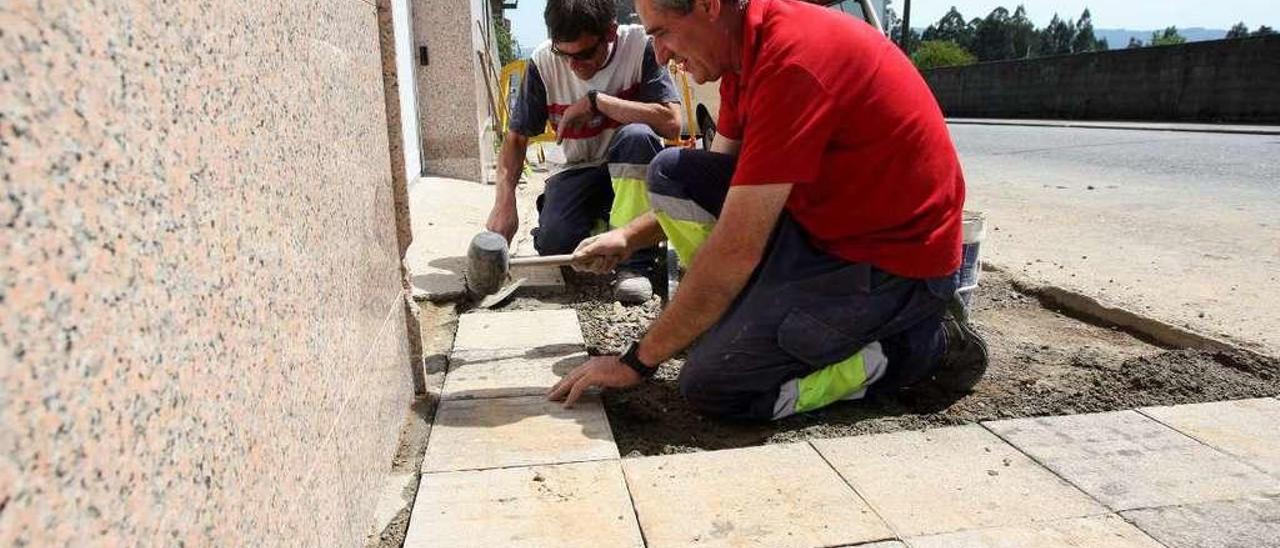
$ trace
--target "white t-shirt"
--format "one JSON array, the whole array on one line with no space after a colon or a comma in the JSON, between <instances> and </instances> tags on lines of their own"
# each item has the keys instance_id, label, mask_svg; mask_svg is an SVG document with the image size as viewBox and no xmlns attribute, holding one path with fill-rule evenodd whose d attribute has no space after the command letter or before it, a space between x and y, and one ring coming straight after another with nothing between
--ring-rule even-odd
<instances>
[{"instance_id":1,"label":"white t-shirt","mask_svg":"<svg viewBox=\"0 0 1280 548\"><path fill-rule=\"evenodd\" d=\"M552 52L550 41L543 42L533 53L508 123L508 129L527 136L542 134L548 121L556 128L563 112L593 89L611 96L634 101L653 103L679 103L679 95L667 70L658 64L652 47L641 25L620 25L605 66L589 80L582 80L573 73L568 58ZM622 124L599 114L586 125L561 135L565 163L552 165L552 174L568 170L599 165L605 162L609 144L615 131Z\"/></svg>"}]
</instances>

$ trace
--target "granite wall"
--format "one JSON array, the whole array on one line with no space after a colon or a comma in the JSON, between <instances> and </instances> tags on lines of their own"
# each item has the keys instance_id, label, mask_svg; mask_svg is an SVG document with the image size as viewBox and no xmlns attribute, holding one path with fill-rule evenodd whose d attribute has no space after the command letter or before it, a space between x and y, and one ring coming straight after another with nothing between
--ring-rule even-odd
<instances>
[{"instance_id":1,"label":"granite wall","mask_svg":"<svg viewBox=\"0 0 1280 548\"><path fill-rule=\"evenodd\" d=\"M397 63L396 38L394 31L393 0L376 0L376 4L379 32L379 45L384 93L384 104L387 120L387 132L392 180L393 203L395 208L396 234L399 255L403 260L412 240L408 188L410 177L416 180L416 171L420 171L421 156L414 150L418 147L417 132L411 129L408 139L411 143L407 149L401 109L402 101ZM407 297L412 294L412 284L409 272L401 261L401 286L407 292L404 301L410 363L415 393L425 394L426 386L421 337L421 326L418 321L419 311L413 300ZM402 50L399 55L414 56L411 47L409 51ZM412 164L406 171L406 163Z\"/></svg>"},{"instance_id":2,"label":"granite wall","mask_svg":"<svg viewBox=\"0 0 1280 548\"><path fill-rule=\"evenodd\" d=\"M1280 35L1239 39L1188 43L1180 45L1132 49L924 70L925 77L947 116L962 117L1101 119L1265 123L1280 123Z\"/></svg>"},{"instance_id":3,"label":"granite wall","mask_svg":"<svg viewBox=\"0 0 1280 548\"><path fill-rule=\"evenodd\" d=\"M375 4L361 0L302 0L287 2L173 2L130 0L8 0L0 6L0 312L0 546L360 545L369 527L380 477L388 468L412 393Z\"/></svg>"}]
</instances>

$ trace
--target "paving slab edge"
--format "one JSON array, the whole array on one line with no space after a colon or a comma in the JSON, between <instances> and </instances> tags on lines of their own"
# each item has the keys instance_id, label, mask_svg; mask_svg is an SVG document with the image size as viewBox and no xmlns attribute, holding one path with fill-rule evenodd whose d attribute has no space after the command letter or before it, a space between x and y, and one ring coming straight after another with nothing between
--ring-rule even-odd
<instances>
[{"instance_id":1,"label":"paving slab edge","mask_svg":"<svg viewBox=\"0 0 1280 548\"><path fill-rule=\"evenodd\" d=\"M1239 455L1225 448L1219 447L1191 432L1185 431L1153 414L1149 410L1162 407L1175 408L1196 405L1216 404L1237 401L1280 399L1280 395L1273 397L1247 398L1236 400L1223 400L1193 404L1179 404L1167 406L1148 406L1134 409L1135 412L1200 444L1240 462L1249 467L1267 476L1271 476L1280 479L1280 475L1258 465L1247 458ZM1280 496L1280 492L1276 492L1274 496ZM1142 508L1136 508L1128 510L1138 510Z\"/></svg>"}]
</instances>

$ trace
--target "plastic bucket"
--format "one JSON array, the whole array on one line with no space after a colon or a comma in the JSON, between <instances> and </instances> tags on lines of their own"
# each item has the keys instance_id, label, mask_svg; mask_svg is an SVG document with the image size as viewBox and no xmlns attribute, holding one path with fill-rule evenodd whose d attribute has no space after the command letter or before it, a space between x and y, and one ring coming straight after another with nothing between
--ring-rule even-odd
<instances>
[{"instance_id":1,"label":"plastic bucket","mask_svg":"<svg viewBox=\"0 0 1280 548\"><path fill-rule=\"evenodd\" d=\"M980 258L980 251L981 243L985 236L985 221L984 216L981 212L973 211L964 211L962 224L963 228L962 259L962 264L956 275L957 291L967 310L971 307L973 296L978 286L981 267Z\"/></svg>"}]
</instances>

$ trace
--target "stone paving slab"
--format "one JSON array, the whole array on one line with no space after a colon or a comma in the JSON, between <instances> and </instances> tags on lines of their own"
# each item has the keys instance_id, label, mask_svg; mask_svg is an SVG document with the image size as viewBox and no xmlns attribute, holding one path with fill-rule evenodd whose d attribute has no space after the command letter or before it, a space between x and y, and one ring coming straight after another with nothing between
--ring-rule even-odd
<instances>
[{"instance_id":1,"label":"stone paving slab","mask_svg":"<svg viewBox=\"0 0 1280 548\"><path fill-rule=\"evenodd\" d=\"M1171 406L1143 408L1140 412L1199 441L1236 457L1280 478L1280 401L1270 398Z\"/></svg>"},{"instance_id":2,"label":"stone paving slab","mask_svg":"<svg viewBox=\"0 0 1280 548\"><path fill-rule=\"evenodd\" d=\"M1126 511L1122 515L1150 535L1171 548L1187 548L1213 546L1250 547L1271 547L1280 546L1280 497L1257 497L1232 501L1224 501Z\"/></svg>"},{"instance_id":3,"label":"stone paving slab","mask_svg":"<svg viewBox=\"0 0 1280 548\"><path fill-rule=\"evenodd\" d=\"M512 358L474 362L455 362L445 381L441 397L445 399L468 399L544 395L562 377L575 367L585 362L589 356L584 350L565 354L531 358Z\"/></svg>"},{"instance_id":4,"label":"stone paving slab","mask_svg":"<svg viewBox=\"0 0 1280 548\"><path fill-rule=\"evenodd\" d=\"M813 445L900 534L911 536L987 527L1024 524L1029 522L1105 513L1106 509L980 426L971 425L918 432L914 431L813 441Z\"/></svg>"},{"instance_id":5,"label":"stone paving slab","mask_svg":"<svg viewBox=\"0 0 1280 548\"><path fill-rule=\"evenodd\" d=\"M1122 411L1096 414L1010 420L985 423L988 428L1053 471L1113 509L1121 510L1240 498L1248 495L1280 492L1280 481L1134 411Z\"/></svg>"},{"instance_id":6,"label":"stone paving slab","mask_svg":"<svg viewBox=\"0 0 1280 548\"><path fill-rule=\"evenodd\" d=\"M423 475L404 546L408 548L447 547L580 547L584 548L644 546L630 502L618 460L595 462L430 474Z\"/></svg>"},{"instance_id":7,"label":"stone paving slab","mask_svg":"<svg viewBox=\"0 0 1280 548\"><path fill-rule=\"evenodd\" d=\"M585 346L576 311L570 309L486 313L468 313L459 317L459 323L451 358L452 362L469 362L518 357L531 358L562 355L582 350Z\"/></svg>"},{"instance_id":8,"label":"stone paving slab","mask_svg":"<svg viewBox=\"0 0 1280 548\"><path fill-rule=\"evenodd\" d=\"M473 236L483 228L493 201L493 187L470 181L438 177L423 177L410 186L409 193L411 226L413 239L405 255L405 264L411 274L414 286L424 290L433 301L460 298L465 292L464 276L467 249Z\"/></svg>"},{"instance_id":9,"label":"stone paving slab","mask_svg":"<svg viewBox=\"0 0 1280 548\"><path fill-rule=\"evenodd\" d=\"M414 285L425 298L435 301L459 299L465 294L466 253L471 240L484 226L494 199L494 187L471 181L437 177L422 177L409 187L409 197L413 239L406 252L404 261L409 270ZM535 198L543 187L540 177L535 184L521 185L517 188L517 203L520 210L520 226L511 245L511 255L535 255L530 231L537 223ZM540 268L536 269L512 269L513 278L524 276L529 278L524 287L543 290L564 288L564 280L558 268Z\"/></svg>"},{"instance_id":10,"label":"stone paving slab","mask_svg":"<svg viewBox=\"0 0 1280 548\"><path fill-rule=\"evenodd\" d=\"M598 397L586 397L570 409L564 409L560 403L547 401L542 396L470 400L442 400L436 416L422 467L424 473L433 472L518 466L620 458L606 416Z\"/></svg>"},{"instance_id":11,"label":"stone paving slab","mask_svg":"<svg viewBox=\"0 0 1280 548\"><path fill-rule=\"evenodd\" d=\"M526 279L517 293L526 290L548 291L555 289L563 289L566 283L560 267L532 266L517 266L510 269L510 279L514 280L522 278Z\"/></svg>"},{"instance_id":12,"label":"stone paving slab","mask_svg":"<svg viewBox=\"0 0 1280 548\"><path fill-rule=\"evenodd\" d=\"M647 544L651 548L692 545L745 547L832 546L893 538L889 529L807 443L707 452L623 460L623 468Z\"/></svg>"},{"instance_id":13,"label":"stone paving slab","mask_svg":"<svg viewBox=\"0 0 1280 548\"><path fill-rule=\"evenodd\" d=\"M1023 525L964 531L908 539L912 548L1080 548L1163 548L1160 544L1140 530L1114 514L1102 515Z\"/></svg>"}]
</instances>

